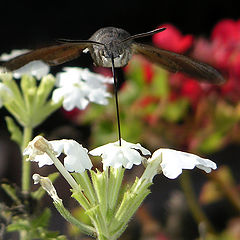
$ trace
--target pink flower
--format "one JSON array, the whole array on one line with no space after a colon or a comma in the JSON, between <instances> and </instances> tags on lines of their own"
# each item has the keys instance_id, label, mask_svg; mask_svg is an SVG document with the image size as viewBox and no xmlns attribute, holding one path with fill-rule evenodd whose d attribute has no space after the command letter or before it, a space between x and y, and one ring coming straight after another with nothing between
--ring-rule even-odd
<instances>
[{"instance_id":1,"label":"pink flower","mask_svg":"<svg viewBox=\"0 0 240 240\"><path fill-rule=\"evenodd\" d=\"M184 52L190 48L193 42L193 36L188 34L189 35L182 35L180 31L174 26L170 24L164 24L164 27L168 28L163 32L153 35L153 43L158 47L175 52L179 53L183 53Z\"/></svg>"}]
</instances>

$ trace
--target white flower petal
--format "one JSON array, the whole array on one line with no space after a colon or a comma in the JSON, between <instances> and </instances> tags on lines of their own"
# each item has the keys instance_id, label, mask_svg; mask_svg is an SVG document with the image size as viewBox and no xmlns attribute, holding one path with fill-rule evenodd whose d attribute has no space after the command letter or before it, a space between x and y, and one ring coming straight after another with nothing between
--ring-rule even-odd
<instances>
[{"instance_id":1,"label":"white flower petal","mask_svg":"<svg viewBox=\"0 0 240 240\"><path fill-rule=\"evenodd\" d=\"M40 168L41 167L42 167L46 165L52 165L53 163L53 162L49 156L45 153L44 154L38 155L35 156L33 160L30 160L36 162L37 162Z\"/></svg>"},{"instance_id":2,"label":"white flower petal","mask_svg":"<svg viewBox=\"0 0 240 240\"><path fill-rule=\"evenodd\" d=\"M99 147L90 151L89 154L93 155L94 156L101 156L103 161L103 165L104 169L109 166L112 166L113 168L117 168L122 166L128 169L132 168L133 165L139 165L142 161L145 158L141 155L146 155L150 154L150 152L139 144L135 144L127 142L122 139L121 140L121 146L119 146L119 141L112 143L107 144ZM136 150L137 148L141 153L141 154Z\"/></svg>"},{"instance_id":3,"label":"white flower petal","mask_svg":"<svg viewBox=\"0 0 240 240\"><path fill-rule=\"evenodd\" d=\"M215 163L208 159L201 158L196 155L184 152L174 150L170 149L159 149L153 153L152 158L148 161L152 161L158 158L159 159L161 160L160 163L162 170L163 174L167 177L171 179L173 179L177 177L181 174L183 169L192 169L196 167L203 170L208 173L211 172L212 169L216 169L217 167Z\"/></svg>"},{"instance_id":4,"label":"white flower petal","mask_svg":"<svg viewBox=\"0 0 240 240\"><path fill-rule=\"evenodd\" d=\"M49 141L49 142L51 145L55 153L56 157L60 156L60 155L64 150L64 148L65 140L51 140L53 141Z\"/></svg>"},{"instance_id":5,"label":"white flower petal","mask_svg":"<svg viewBox=\"0 0 240 240\"><path fill-rule=\"evenodd\" d=\"M37 77L35 78L40 79L45 76L49 73L50 69L49 65L48 65L42 61L38 60L34 60L36 61L32 61L20 68L14 71L13 72L13 77L16 78L21 78L22 75L25 74L31 75ZM29 52L29 50L24 49L22 50L12 50L10 54L7 54L5 53L0 56L0 60L3 61L7 61L13 58L23 54Z\"/></svg>"},{"instance_id":6,"label":"white flower petal","mask_svg":"<svg viewBox=\"0 0 240 240\"><path fill-rule=\"evenodd\" d=\"M23 50L12 50L9 54L5 53L4 53L0 56L0 60L3 61L7 61L14 58L15 57L16 57L25 53L29 52L29 50L25 49L21 49Z\"/></svg>"},{"instance_id":7,"label":"white flower petal","mask_svg":"<svg viewBox=\"0 0 240 240\"><path fill-rule=\"evenodd\" d=\"M92 163L87 153L87 149L83 148L80 144L73 140L65 140L64 145L64 152L67 156L64 159L64 165L68 171L73 172L77 172L82 173L87 169L91 169L92 167Z\"/></svg>"},{"instance_id":8,"label":"white flower petal","mask_svg":"<svg viewBox=\"0 0 240 240\"><path fill-rule=\"evenodd\" d=\"M107 98L110 96L104 83L103 76L100 77L99 74L93 73L86 69L76 68L72 68L64 68L64 72L57 74L57 83L58 89L54 90L53 95L53 101L56 102L63 98L63 108L68 111L76 107L82 110L86 108L89 102L94 102L99 104L106 105L108 102Z\"/></svg>"},{"instance_id":9,"label":"white flower petal","mask_svg":"<svg viewBox=\"0 0 240 240\"><path fill-rule=\"evenodd\" d=\"M29 63L18 69L14 71L13 70L13 74L14 78L20 78L22 75L27 74L34 76L38 79L40 79L48 74L50 70L50 68L47 64L42 61L38 60L30 62Z\"/></svg>"},{"instance_id":10,"label":"white flower petal","mask_svg":"<svg viewBox=\"0 0 240 240\"><path fill-rule=\"evenodd\" d=\"M35 147L41 145L48 146L57 158L63 151L66 156L64 159L64 165L67 170L71 172L75 171L81 173L88 169L92 169L92 163L87 153L88 151L75 141L73 140L65 140L67 139L60 140L48 141L41 136L37 136L29 143L27 148L25 148L23 154L29 156L28 160L38 162L39 168L45 165L49 165L53 164L53 162L46 152L45 152Z\"/></svg>"}]
</instances>

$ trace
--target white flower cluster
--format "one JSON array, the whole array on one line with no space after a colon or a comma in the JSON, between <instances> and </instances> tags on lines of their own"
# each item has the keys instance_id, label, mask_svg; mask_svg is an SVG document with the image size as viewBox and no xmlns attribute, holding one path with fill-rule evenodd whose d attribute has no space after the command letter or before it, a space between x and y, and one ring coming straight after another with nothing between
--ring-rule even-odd
<instances>
[{"instance_id":1,"label":"white flower cluster","mask_svg":"<svg viewBox=\"0 0 240 240\"><path fill-rule=\"evenodd\" d=\"M50 70L50 68L47 64L42 61L36 60L37 61L33 61L18 69L14 71L13 72L13 77L19 79L17 78L21 78L22 75L27 74L34 76L38 79L40 79L48 74ZM30 51L26 49L21 49L23 50L13 50L8 54L4 53L0 56L0 60L3 61L7 61L18 56L28 52Z\"/></svg>"},{"instance_id":2,"label":"white flower cluster","mask_svg":"<svg viewBox=\"0 0 240 240\"><path fill-rule=\"evenodd\" d=\"M66 156L64 159L64 165L66 169L70 172L77 172L81 173L88 169L92 169L92 163L87 153L87 149L82 147L83 146L73 140L65 140L67 139L52 141L46 141L42 136L37 136L32 140L24 150L23 154L29 156L27 160L38 162L39 167L46 165L52 165L53 163L52 159L50 158L48 154L37 147L38 141L43 141L47 145L49 149L53 151L55 156L58 157L63 152Z\"/></svg>"},{"instance_id":3,"label":"white flower cluster","mask_svg":"<svg viewBox=\"0 0 240 240\"><path fill-rule=\"evenodd\" d=\"M64 72L57 74L57 89L53 91L53 96L52 98L54 102L58 102L63 98L63 108L68 111L69 111L76 107L81 110L86 108L90 101L99 104L104 105L108 104L108 97L111 97L110 93L107 92L107 88L106 83L113 83L112 78L107 78L102 76L102 75L90 72L88 69L74 68L66 67L68 68L64 68Z\"/></svg>"},{"instance_id":4,"label":"white flower cluster","mask_svg":"<svg viewBox=\"0 0 240 240\"><path fill-rule=\"evenodd\" d=\"M158 161L162 172L167 178L173 179L177 177L181 174L183 169L192 169L196 167L203 170L208 173L217 168L216 164L210 160L199 157L193 154L183 152L170 149L159 149L153 153L152 157L146 159L151 153L139 144L135 144L127 142L122 139L122 146L119 146L119 142L110 143L99 147L89 152L89 154L102 157L104 169L110 166L114 168L123 167L129 169L134 165L138 165L142 163L143 160L147 160L147 164L153 161ZM88 151L75 141L71 140L47 141L45 140L50 147L58 157L62 152L67 156L64 159L64 165L67 170L71 172L77 172L82 173L87 169L92 169L92 164L88 155ZM53 162L47 154L35 149L37 148L35 143L42 137L36 137L33 141L29 143L28 147L25 149L24 154L29 156L29 160L38 162L40 167L47 165L53 164Z\"/></svg>"},{"instance_id":5,"label":"white flower cluster","mask_svg":"<svg viewBox=\"0 0 240 240\"><path fill-rule=\"evenodd\" d=\"M58 73L56 76L57 79L56 84L56 88L53 92L52 96L52 100L56 103L63 100L63 108L68 111L73 110L75 107L81 110L85 109L90 101L101 105L108 105L108 98L112 96L107 90L107 84L113 84L113 78L105 77L99 74L93 73L86 69L79 68L75 67L65 67L63 72ZM14 78L21 78L22 75L26 74L34 76L38 79L40 79L45 76L49 73L50 69L49 65L40 60L36 60L31 62L20 68L12 72ZM17 56L28 52L28 50L14 50L9 54L2 54L0 57L0 61L6 61L11 59Z\"/></svg>"}]
</instances>

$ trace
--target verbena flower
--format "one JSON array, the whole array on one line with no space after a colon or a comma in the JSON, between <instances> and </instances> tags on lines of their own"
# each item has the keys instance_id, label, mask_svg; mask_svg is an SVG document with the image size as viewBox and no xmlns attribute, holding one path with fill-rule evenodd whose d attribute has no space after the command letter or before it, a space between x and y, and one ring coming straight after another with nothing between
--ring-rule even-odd
<instances>
[{"instance_id":1,"label":"verbena flower","mask_svg":"<svg viewBox=\"0 0 240 240\"><path fill-rule=\"evenodd\" d=\"M208 159L205 159L193 154L174 150L172 149L158 149L158 150L154 152L152 156L148 161L149 162L156 161L154 160L159 160L160 166L161 166L161 170L165 176L171 179L173 179L177 177L181 174L183 169L192 169L196 167L203 170L208 173L211 172L212 169L216 169L217 167L215 163Z\"/></svg>"},{"instance_id":2,"label":"verbena flower","mask_svg":"<svg viewBox=\"0 0 240 240\"><path fill-rule=\"evenodd\" d=\"M26 74L34 76L38 79L40 79L45 76L49 73L50 69L49 65L48 65L42 61L38 60L34 61L33 61L14 71L13 72L13 77L16 78L21 78L22 75ZM8 54L4 53L0 56L0 60L3 61L7 61L22 54L29 52L29 50L24 49L22 50L12 50L11 53Z\"/></svg>"},{"instance_id":3,"label":"verbena flower","mask_svg":"<svg viewBox=\"0 0 240 240\"><path fill-rule=\"evenodd\" d=\"M45 76L49 73L50 69L49 65L48 65L42 61L38 60L34 61L33 61L14 71L13 70L13 74L14 78L21 78L22 75L26 74L34 76L38 79L40 79Z\"/></svg>"},{"instance_id":4,"label":"verbena flower","mask_svg":"<svg viewBox=\"0 0 240 240\"><path fill-rule=\"evenodd\" d=\"M107 98L111 96L107 91L106 83L112 83L112 78L103 77L102 75L90 72L88 69L74 68L64 68L65 72L59 73L56 76L58 84L57 82L58 89L54 90L52 98L54 102L58 102L63 98L63 108L68 111L72 110L76 107L81 110L86 108L90 101L98 104L105 105L109 103Z\"/></svg>"},{"instance_id":5,"label":"verbena flower","mask_svg":"<svg viewBox=\"0 0 240 240\"><path fill-rule=\"evenodd\" d=\"M51 165L54 163L45 151L39 148L40 142L43 142L40 144L44 145L45 144L48 148L52 150L56 156L59 156L61 152L62 148L62 142L60 142L59 146L57 143L55 146L54 141L48 141L42 137L40 136L38 136L33 139L33 140L29 142L28 146L24 149L23 154L23 155L28 156L27 160L29 161L33 161L38 162L39 167L41 167L45 165Z\"/></svg>"},{"instance_id":6,"label":"verbena flower","mask_svg":"<svg viewBox=\"0 0 240 240\"><path fill-rule=\"evenodd\" d=\"M66 156L64 159L64 165L67 170L71 172L77 172L81 173L88 169L92 169L92 163L87 153L87 149L82 147L83 146L73 140L65 140L67 139L60 140L48 141L42 137L38 136L33 139L28 145L23 154L29 156L27 160L38 162L39 167L46 165L52 165L53 161L44 149L42 151L40 144L45 145L45 147L52 151L57 158L63 152Z\"/></svg>"},{"instance_id":7,"label":"verbena flower","mask_svg":"<svg viewBox=\"0 0 240 240\"><path fill-rule=\"evenodd\" d=\"M119 141L118 141L101 146L90 151L89 154L93 155L94 156L101 156L103 161L103 167L105 168L109 166L116 168L123 166L124 168L131 169L134 164L137 165L141 164L141 162L146 158L143 156L147 156L151 154L148 150L141 146L139 143L135 144L127 142L122 139L121 140L121 146L119 145Z\"/></svg>"}]
</instances>

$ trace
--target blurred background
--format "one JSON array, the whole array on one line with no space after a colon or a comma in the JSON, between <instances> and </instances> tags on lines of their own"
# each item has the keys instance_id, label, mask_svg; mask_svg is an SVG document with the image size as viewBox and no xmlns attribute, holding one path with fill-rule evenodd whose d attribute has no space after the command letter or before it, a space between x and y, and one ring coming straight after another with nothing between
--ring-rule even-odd
<instances>
[{"instance_id":1,"label":"blurred background","mask_svg":"<svg viewBox=\"0 0 240 240\"><path fill-rule=\"evenodd\" d=\"M174 0L162 1L108 1L34 1L30 2L18 1L1 1L0 27L1 31L0 44L0 54L9 52L13 49L33 49L53 44L60 38L75 39L87 39L99 28L109 26L120 27L133 34L149 31L163 24L170 24L176 27L183 36L189 34L198 40L201 38L213 41L212 31L218 22L224 19L238 20L240 17L238 4L235 0L221 1L214 0L190 1L178 1ZM125 135L135 142L139 142L138 136L153 151L158 146L165 146L193 152L206 156L215 161L219 167L224 166L220 173L210 176L210 183L202 172L195 172L191 175L191 181L194 191L214 229L219 235L215 239L240 239L239 200L239 189L240 171L239 157L240 153L239 138L239 117L232 122L233 116L239 116L239 95L233 97L232 92L228 92L227 97L218 93L223 90L200 88L204 91L197 100L189 97L187 107L182 102L175 106L164 104L164 108L172 109L173 113L180 105L182 110L178 117L168 112L162 117L145 119L149 112L156 110L156 105L147 112L141 111L147 105L137 98L141 95L149 95L150 86L147 93L141 84L145 80L138 79L139 87L133 85L132 88L138 89L138 97L130 101L123 92L122 101L130 106L135 117L131 121L141 120L148 131L139 133L137 128L132 136L126 131ZM157 176L151 189L152 193L147 199L131 224L123 239L197 239L204 230L193 215L191 209L186 203L186 191L184 183L190 176L185 175L181 180L169 180L161 176ZM80 142L84 142L85 146L93 146L108 140L108 135L102 128L104 119L98 119L91 111L99 112L104 115L104 111L93 107L83 118L74 118L60 110L49 118L35 130L36 134L43 133L51 139L72 138ZM0 176L20 185L20 154L17 146L9 138L4 118L8 113L1 107L0 112ZM90 56L84 55L78 59L52 69L53 74L60 71L63 66L73 66L93 68ZM145 67L145 62L140 59L135 59L133 64L124 72L124 78L137 78L136 71ZM198 58L207 62L220 70L227 79L232 77L230 70L221 66L217 62L203 55ZM68 230L67 226L61 227L65 222L57 217L59 213L53 213L56 220L52 225L53 229L65 234ZM181 53L188 53L197 58L201 51L196 43ZM60 195L67 201L70 194L63 189L68 186L57 179ZM220 134L216 127L206 132L214 139L208 139L198 135L207 126L221 126ZM212 117L207 123L191 125L193 119L202 121L209 113ZM165 78L178 83L182 76L176 77L170 75ZM179 93L180 86L172 84L172 91ZM128 108L122 106L123 122ZM100 124L94 127L90 124L94 119ZM141 41L151 43L153 39L149 37ZM154 70L155 76L162 76L163 73ZM46 206L51 206L51 201L46 197ZM103 140L97 137L97 133L104 134ZM227 127L217 120L229 123ZM164 94L170 95L170 91L162 93L161 100ZM156 104L156 100L151 99L150 104ZM69 205L74 209L74 203L70 202ZM133 174L129 174L128 178L132 180ZM152 134L157 129L158 136ZM169 134L163 128L171 130ZM240 69L240 65L236 65L236 69ZM34 171L39 171L36 165ZM214 112L215 107L220 111ZM222 191L218 192L219 185ZM80 239L78 236L71 239ZM237 34L240 34L240 26ZM239 75L235 79L240 80ZM47 171L55 171L53 168ZM142 170L136 169L136 173ZM113 109L110 105L109 111ZM112 114L114 119L114 112L107 115ZM189 133L184 135L184 131ZM193 135L197 132L198 136Z\"/></svg>"}]
</instances>

